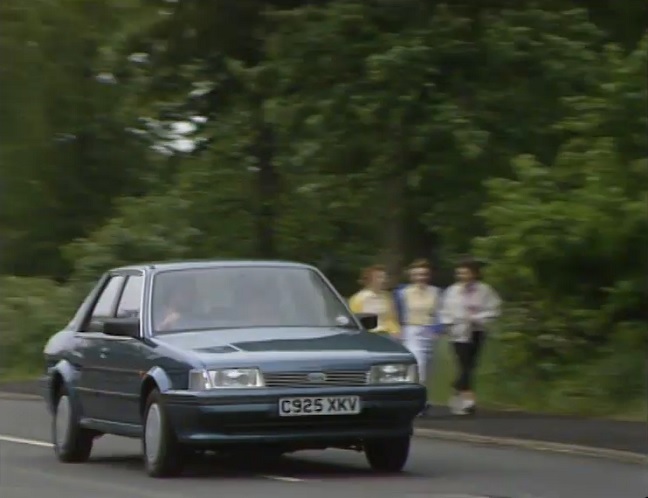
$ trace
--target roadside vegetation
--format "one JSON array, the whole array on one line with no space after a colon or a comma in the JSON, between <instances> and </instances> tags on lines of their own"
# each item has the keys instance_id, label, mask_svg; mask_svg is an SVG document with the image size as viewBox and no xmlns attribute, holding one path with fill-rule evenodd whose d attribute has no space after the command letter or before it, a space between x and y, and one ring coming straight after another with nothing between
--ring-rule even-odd
<instances>
[{"instance_id":1,"label":"roadside vegetation","mask_svg":"<svg viewBox=\"0 0 648 498\"><path fill-rule=\"evenodd\" d=\"M646 419L648 190L646 66L648 62L647 16L644 2L521 1L510 7L505 2L474 0L460 4L418 0L257 1L123 2L118 0L29 2L0 1L2 65L0 72L0 203L0 377L32 376L41 372L40 352L47 337L66 323L95 278L108 267L129 262L183 258L284 258L317 264L346 295L354 291L359 268L380 260L397 279L409 260L426 256L435 263L437 285L448 285L454 258L469 251L489 262L486 276L506 300L505 312L487 350L479 381L479 391L488 406L604 416ZM442 346L432 396L445 402L453 368Z\"/></svg>"}]
</instances>

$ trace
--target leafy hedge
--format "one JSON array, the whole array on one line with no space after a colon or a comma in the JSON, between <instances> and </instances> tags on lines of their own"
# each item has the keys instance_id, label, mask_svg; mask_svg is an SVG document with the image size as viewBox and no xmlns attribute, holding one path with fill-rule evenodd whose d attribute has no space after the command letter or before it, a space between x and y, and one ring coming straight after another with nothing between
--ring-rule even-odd
<instances>
[{"instance_id":1,"label":"leafy hedge","mask_svg":"<svg viewBox=\"0 0 648 498\"><path fill-rule=\"evenodd\" d=\"M79 304L78 293L73 288L59 285L48 279L36 278L0 277L0 287L2 291L2 300L0 300L0 373L7 375L22 373L34 374L39 372L42 365L42 353L46 340L56 331L63 327L71 318L74 311Z\"/></svg>"}]
</instances>

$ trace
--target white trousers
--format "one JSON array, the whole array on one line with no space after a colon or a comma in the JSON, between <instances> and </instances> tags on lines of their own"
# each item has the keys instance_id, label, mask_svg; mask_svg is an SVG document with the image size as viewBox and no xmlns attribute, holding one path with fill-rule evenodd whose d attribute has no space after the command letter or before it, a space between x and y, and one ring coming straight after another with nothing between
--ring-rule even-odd
<instances>
[{"instance_id":1,"label":"white trousers","mask_svg":"<svg viewBox=\"0 0 648 498\"><path fill-rule=\"evenodd\" d=\"M430 372L430 367L432 356L434 351L435 339L431 336L428 327L408 325L403 327L402 340L403 345L415 356L419 371L420 384L427 385Z\"/></svg>"}]
</instances>

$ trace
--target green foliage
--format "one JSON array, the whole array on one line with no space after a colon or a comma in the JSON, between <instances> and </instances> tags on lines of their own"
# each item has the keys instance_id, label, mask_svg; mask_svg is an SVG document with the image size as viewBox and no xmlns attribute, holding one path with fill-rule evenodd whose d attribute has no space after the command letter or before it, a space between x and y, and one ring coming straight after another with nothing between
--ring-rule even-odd
<instances>
[{"instance_id":1,"label":"green foliage","mask_svg":"<svg viewBox=\"0 0 648 498\"><path fill-rule=\"evenodd\" d=\"M348 294L355 290L358 268L381 259L397 276L408 259L424 256L436 261L442 285L454 255L472 248L491 262L488 277L507 302L500 330L484 367L482 389L490 402L606 412L605 404L632 404L641 387L642 305L645 301L647 180L645 92L646 42L643 4L634 0L610 7L593 2L547 1L443 3L418 0L245 1L197 0L190 2L102 0L87 4L71 0L32 2L6 0L0 4L2 60L0 70L1 101L0 172L2 184L0 272L37 278L11 281L2 313L16 331L10 350L30 349L15 356L31 362L43 338L56 328L65 303L33 311L43 325L24 331L14 307L29 310L38 303L28 297L52 294L55 303L74 302L105 268L134 262L180 258L284 258L316 263ZM67 282L61 288L39 277ZM530 400L528 392L546 393Z\"/></svg>"},{"instance_id":2,"label":"green foliage","mask_svg":"<svg viewBox=\"0 0 648 498\"><path fill-rule=\"evenodd\" d=\"M556 127L570 130L574 137L564 144L552 165L544 165L532 156L521 156L513 164L514 176L509 179L493 179L488 182L490 200L482 212L490 235L475 241L480 254L491 261L488 277L506 295L507 309L502 321L500 339L503 352L499 366L503 375L514 375L532 382L556 387L547 391L548 400L556 398L578 404L580 399L613 399L617 405L638 399L645 394L645 356L640 353L648 346L645 331L646 273L648 269L645 252L648 241L648 206L645 187L648 182L648 162L644 157L648 142L644 132L647 124L645 115L636 113L637 106L645 108L648 102L640 87L647 60L644 42L639 51L620 60L621 54L611 46L600 57L611 64L604 66L609 72L597 93L569 101L573 110Z\"/></svg>"},{"instance_id":3,"label":"green foliage","mask_svg":"<svg viewBox=\"0 0 648 498\"><path fill-rule=\"evenodd\" d=\"M3 235L3 250L0 256L0 264L5 272L26 275L43 275L65 278L71 269L60 256L59 247L69 241L85 234L111 214L111 200L116 196L132 194L139 188L138 168L145 157L124 126L119 105L125 90L111 75L94 66L102 42L132 12L118 2L104 0L93 2L91 6L71 0L52 2L22 2L10 0L1 5L3 56L0 69L2 93L2 133L0 137L0 174L2 178L2 196L0 208L0 229Z\"/></svg>"},{"instance_id":4,"label":"green foliage","mask_svg":"<svg viewBox=\"0 0 648 498\"><path fill-rule=\"evenodd\" d=\"M200 234L197 230L187 226L184 215L187 209L187 203L171 196L151 196L123 199L117 210L118 214L99 230L95 232L87 239L79 239L65 248L67 256L72 260L77 262L77 272L73 275L78 283L90 283L98 279L106 269L135 262L156 261L172 258L180 259L189 255L193 240Z\"/></svg>"},{"instance_id":5,"label":"green foliage","mask_svg":"<svg viewBox=\"0 0 648 498\"><path fill-rule=\"evenodd\" d=\"M76 308L81 302L75 292L70 288L58 285L46 279L35 278L1 277L2 299L0 303L0 362L0 375L20 371L38 372L37 367L42 365L42 353L45 342L51 336L53 331L60 330L71 318Z\"/></svg>"}]
</instances>

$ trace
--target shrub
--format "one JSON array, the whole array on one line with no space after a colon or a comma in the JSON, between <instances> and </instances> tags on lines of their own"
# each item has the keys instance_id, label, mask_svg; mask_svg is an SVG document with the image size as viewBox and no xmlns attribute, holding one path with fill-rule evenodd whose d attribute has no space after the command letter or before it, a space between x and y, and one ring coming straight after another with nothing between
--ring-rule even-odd
<instances>
[{"instance_id":1,"label":"shrub","mask_svg":"<svg viewBox=\"0 0 648 498\"><path fill-rule=\"evenodd\" d=\"M49 336L67 324L80 301L76 292L72 288L59 285L48 279L36 278L0 277L0 284L4 296L0 304L0 374L19 372L36 372L41 365L43 348Z\"/></svg>"}]
</instances>

